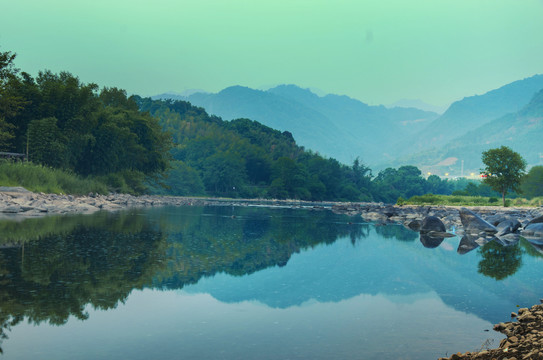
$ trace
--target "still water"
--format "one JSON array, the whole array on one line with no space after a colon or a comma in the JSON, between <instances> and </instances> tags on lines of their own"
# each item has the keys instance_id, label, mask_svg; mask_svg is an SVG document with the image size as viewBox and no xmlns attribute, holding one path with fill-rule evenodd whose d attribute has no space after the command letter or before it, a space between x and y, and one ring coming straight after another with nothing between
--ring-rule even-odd
<instances>
[{"instance_id":1,"label":"still water","mask_svg":"<svg viewBox=\"0 0 543 360\"><path fill-rule=\"evenodd\" d=\"M459 351L477 350L487 346L496 347L503 336L491 330L494 323L506 321L510 312L537 303L543 294L543 256L536 247L524 240L514 246L506 247L491 242L464 255L457 254L459 237L446 239L436 248L425 248L416 233L397 225L378 226L327 211L295 209L244 207L167 207L108 213L0 222L0 359L360 359L432 359Z\"/></svg>"}]
</instances>

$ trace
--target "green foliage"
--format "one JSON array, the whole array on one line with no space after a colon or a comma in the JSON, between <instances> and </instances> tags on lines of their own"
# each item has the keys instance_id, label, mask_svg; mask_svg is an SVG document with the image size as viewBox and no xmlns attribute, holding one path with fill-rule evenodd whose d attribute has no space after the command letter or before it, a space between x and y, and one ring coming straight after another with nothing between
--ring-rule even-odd
<instances>
[{"instance_id":1,"label":"green foliage","mask_svg":"<svg viewBox=\"0 0 543 360\"><path fill-rule=\"evenodd\" d=\"M509 190L513 191L520 192L520 186L526 166L526 162L522 157L507 146L502 146L499 148L491 149L482 153L482 161L486 168L481 170L483 175L485 176L484 181L487 184L494 190L502 194L503 205L506 206L505 196Z\"/></svg>"},{"instance_id":2,"label":"green foliage","mask_svg":"<svg viewBox=\"0 0 543 360\"><path fill-rule=\"evenodd\" d=\"M205 190L204 185L197 171L181 161L173 160L171 165L171 169L166 172L163 178L151 181L150 184L150 192L161 195L186 196L200 196L205 194Z\"/></svg>"},{"instance_id":3,"label":"green foliage","mask_svg":"<svg viewBox=\"0 0 543 360\"><path fill-rule=\"evenodd\" d=\"M142 111L147 111L158 117L163 129L171 133L174 141L174 146L171 152L173 158L183 164L183 169L191 171L190 180L178 171L175 177L179 179L186 178L181 182L168 182L167 177L163 182L167 190L152 189L155 193L182 194L187 195L188 183L195 185L200 193L197 183L203 183L206 195L236 197L257 197L288 198L310 200L339 200L356 201L372 199L371 171L356 158L352 167L341 164L336 159L328 159L297 146L290 133L277 131L250 119L238 119L228 122L216 117L207 115L203 109L194 107L184 101L157 101L135 97ZM175 189L174 184L182 189Z\"/></svg>"},{"instance_id":4,"label":"green foliage","mask_svg":"<svg viewBox=\"0 0 543 360\"><path fill-rule=\"evenodd\" d=\"M399 197L406 198L410 198L417 195L421 195L427 193L450 194L451 186L447 180L442 180L437 176L433 175L425 179L421 176L421 171L417 168L413 166L403 166L397 169L388 168L380 172L374 180L374 185L375 189L374 196L377 200L389 203L394 203Z\"/></svg>"},{"instance_id":5,"label":"green foliage","mask_svg":"<svg viewBox=\"0 0 543 360\"><path fill-rule=\"evenodd\" d=\"M144 185L148 177L158 176L169 167L171 140L170 134L164 132L156 119L138 109L137 103L122 90L115 88L105 88L99 91L96 84L84 84L75 76L67 72L55 74L50 71L43 71L35 78L14 68L13 63L15 55L8 52L0 52L0 151L27 153L33 162L84 176L101 176L113 185L114 190L121 189L126 192L141 193L146 190Z\"/></svg>"},{"instance_id":6,"label":"green foliage","mask_svg":"<svg viewBox=\"0 0 543 360\"><path fill-rule=\"evenodd\" d=\"M104 194L108 194L108 188L105 183L93 178L82 178L74 174L65 171L27 162L18 162L0 161L0 186L24 186L28 191L50 193L66 193L80 195L87 194L91 192Z\"/></svg>"},{"instance_id":7,"label":"green foliage","mask_svg":"<svg viewBox=\"0 0 543 360\"><path fill-rule=\"evenodd\" d=\"M543 196L543 166L533 166L530 170L526 176L522 179L521 189L524 195L529 199L540 196Z\"/></svg>"},{"instance_id":8,"label":"green foliage","mask_svg":"<svg viewBox=\"0 0 543 360\"><path fill-rule=\"evenodd\" d=\"M424 194L426 195L414 196L404 201L404 205L439 205L462 206L498 206L496 198L490 197L473 196L455 195L446 195Z\"/></svg>"},{"instance_id":9,"label":"green foliage","mask_svg":"<svg viewBox=\"0 0 543 360\"><path fill-rule=\"evenodd\" d=\"M0 220L1 244L17 242L24 243L24 261L19 255L20 248L4 249L0 254L0 347L2 342L1 333L20 322L63 324L72 316L81 320L87 319L86 306L104 310L113 308L125 300L133 289L180 289L203 278L222 273L242 276L269 267L285 265L292 255L305 248L334 242L337 238L349 236L355 242L370 231L366 225L348 224L345 217L328 212L316 212L300 221L291 221L300 215L290 209L269 209L237 208L233 220L231 207L183 207L174 210L165 208L149 209L143 217L141 211L99 212L94 214L63 217L46 217L18 222Z\"/></svg>"}]
</instances>

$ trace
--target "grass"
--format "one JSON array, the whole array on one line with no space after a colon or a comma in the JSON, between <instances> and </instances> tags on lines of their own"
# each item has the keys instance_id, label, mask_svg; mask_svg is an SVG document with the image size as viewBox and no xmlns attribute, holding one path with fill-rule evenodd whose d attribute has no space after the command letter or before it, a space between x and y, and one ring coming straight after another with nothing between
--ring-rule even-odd
<instances>
[{"instance_id":1,"label":"grass","mask_svg":"<svg viewBox=\"0 0 543 360\"><path fill-rule=\"evenodd\" d=\"M34 164L30 162L13 162L12 161L0 161L0 186L20 186L25 188L30 191L48 193L81 195L91 193L108 194L108 188L105 183L96 179L88 178L83 178L72 173L39 165Z\"/></svg>"},{"instance_id":2,"label":"grass","mask_svg":"<svg viewBox=\"0 0 543 360\"><path fill-rule=\"evenodd\" d=\"M461 206L502 206L502 200L495 197L467 196L459 195L442 195L427 194L419 196L414 196L406 200L399 198L397 204L400 205L438 205ZM538 197L530 200L522 198L510 199L506 199L506 206L541 206L543 203L543 197Z\"/></svg>"}]
</instances>

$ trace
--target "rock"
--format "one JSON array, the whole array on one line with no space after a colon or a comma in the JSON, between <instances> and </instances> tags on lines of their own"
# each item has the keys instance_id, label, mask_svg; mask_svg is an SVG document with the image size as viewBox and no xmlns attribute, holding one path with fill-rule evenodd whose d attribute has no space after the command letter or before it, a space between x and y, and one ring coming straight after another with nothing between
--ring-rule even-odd
<instances>
[{"instance_id":1,"label":"rock","mask_svg":"<svg viewBox=\"0 0 543 360\"><path fill-rule=\"evenodd\" d=\"M466 208L461 208L459 211L460 217L465 233L476 234L487 233L485 234L491 235L496 234L499 230L494 226L487 222L470 210Z\"/></svg>"},{"instance_id":2,"label":"rock","mask_svg":"<svg viewBox=\"0 0 543 360\"><path fill-rule=\"evenodd\" d=\"M465 254L479 247L479 244L475 241L476 239L475 237L468 234L465 234L461 239L459 245L457 249L457 253L461 255Z\"/></svg>"},{"instance_id":3,"label":"rock","mask_svg":"<svg viewBox=\"0 0 543 360\"><path fill-rule=\"evenodd\" d=\"M520 235L515 233L508 233L508 234L501 236L496 235L493 239L495 241L499 243L503 246L508 246L515 245L520 239Z\"/></svg>"},{"instance_id":4,"label":"rock","mask_svg":"<svg viewBox=\"0 0 543 360\"><path fill-rule=\"evenodd\" d=\"M442 221L438 218L434 216L428 216L423 219L423 220L421 224L420 231L423 232L436 231L440 232L444 232L446 231L445 226Z\"/></svg>"},{"instance_id":5,"label":"rock","mask_svg":"<svg viewBox=\"0 0 543 360\"><path fill-rule=\"evenodd\" d=\"M31 193L30 191L22 187L12 187L0 186L0 192L11 193L24 193L28 194Z\"/></svg>"},{"instance_id":6,"label":"rock","mask_svg":"<svg viewBox=\"0 0 543 360\"><path fill-rule=\"evenodd\" d=\"M521 226L520 222L516 219L505 219L495 226L498 230L498 232L496 236L501 236L512 233L516 232Z\"/></svg>"},{"instance_id":7,"label":"rock","mask_svg":"<svg viewBox=\"0 0 543 360\"><path fill-rule=\"evenodd\" d=\"M543 243L543 223L529 223L529 224L525 226L523 230L521 231L521 235L527 239L527 240L534 241L541 243Z\"/></svg>"},{"instance_id":8,"label":"rock","mask_svg":"<svg viewBox=\"0 0 543 360\"><path fill-rule=\"evenodd\" d=\"M496 226L500 223L506 220L510 219L508 215L504 214L498 213L485 218L486 221L494 226Z\"/></svg>"},{"instance_id":9,"label":"rock","mask_svg":"<svg viewBox=\"0 0 543 360\"><path fill-rule=\"evenodd\" d=\"M527 308L521 308L518 310L518 314L521 315L524 313L529 311L529 309Z\"/></svg>"},{"instance_id":10,"label":"rock","mask_svg":"<svg viewBox=\"0 0 543 360\"><path fill-rule=\"evenodd\" d=\"M11 205L4 208L0 209L0 212L5 213L9 213L13 214L22 212L22 210L21 206L17 205Z\"/></svg>"},{"instance_id":11,"label":"rock","mask_svg":"<svg viewBox=\"0 0 543 360\"><path fill-rule=\"evenodd\" d=\"M420 231L421 226L422 222L423 221L417 220L411 220L407 225L408 228L414 231Z\"/></svg>"},{"instance_id":12,"label":"rock","mask_svg":"<svg viewBox=\"0 0 543 360\"><path fill-rule=\"evenodd\" d=\"M440 235L446 231L445 226L442 221L438 218L434 216L428 216L423 219L420 228L420 240L423 245L428 248L434 248L440 245L445 237Z\"/></svg>"},{"instance_id":13,"label":"rock","mask_svg":"<svg viewBox=\"0 0 543 360\"><path fill-rule=\"evenodd\" d=\"M543 215L540 215L531 220L526 224L526 226L532 224L543 223Z\"/></svg>"}]
</instances>

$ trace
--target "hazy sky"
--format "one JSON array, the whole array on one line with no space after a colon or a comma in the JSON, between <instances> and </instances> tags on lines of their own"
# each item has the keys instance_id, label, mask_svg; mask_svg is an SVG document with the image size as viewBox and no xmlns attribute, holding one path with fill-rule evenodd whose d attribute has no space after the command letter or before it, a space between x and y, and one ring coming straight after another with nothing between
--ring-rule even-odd
<instances>
[{"instance_id":1,"label":"hazy sky","mask_svg":"<svg viewBox=\"0 0 543 360\"><path fill-rule=\"evenodd\" d=\"M35 76L39 70L68 71L80 77L83 82L94 82L102 86L116 86L144 96L195 88L215 92L232 85L242 85L256 88L284 83L319 89L328 93L345 94L371 104L387 104L403 98L420 99L440 106L469 95L480 94L510 82L543 72L543 0L180 0L0 0L0 51L13 51L18 54L16 65Z\"/></svg>"}]
</instances>

